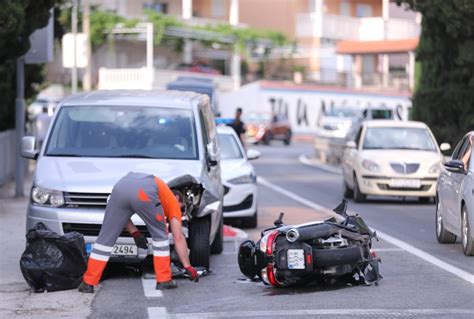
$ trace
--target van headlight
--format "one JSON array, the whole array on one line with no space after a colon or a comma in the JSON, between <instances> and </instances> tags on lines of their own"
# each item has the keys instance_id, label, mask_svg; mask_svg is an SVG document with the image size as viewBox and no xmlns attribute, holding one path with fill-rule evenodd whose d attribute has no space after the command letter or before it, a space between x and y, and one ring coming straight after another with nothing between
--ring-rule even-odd
<instances>
[{"instance_id":1,"label":"van headlight","mask_svg":"<svg viewBox=\"0 0 474 319\"><path fill-rule=\"evenodd\" d=\"M65 202L63 192L55 190L52 190L36 186L32 188L31 197L34 204L43 206L58 207L63 206Z\"/></svg>"},{"instance_id":2,"label":"van headlight","mask_svg":"<svg viewBox=\"0 0 474 319\"><path fill-rule=\"evenodd\" d=\"M251 173L251 174L244 175L228 180L229 183L232 184L236 185L243 184L255 183L256 181L256 175L255 175Z\"/></svg>"}]
</instances>

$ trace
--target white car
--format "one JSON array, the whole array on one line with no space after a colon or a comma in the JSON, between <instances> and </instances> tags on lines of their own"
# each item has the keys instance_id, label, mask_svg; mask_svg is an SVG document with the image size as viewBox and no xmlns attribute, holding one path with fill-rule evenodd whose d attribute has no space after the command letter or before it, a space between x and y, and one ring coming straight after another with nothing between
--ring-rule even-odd
<instances>
[{"instance_id":1,"label":"white car","mask_svg":"<svg viewBox=\"0 0 474 319\"><path fill-rule=\"evenodd\" d=\"M217 132L218 138L221 149L221 172L222 182L224 186L224 205L223 210L224 218L239 218L242 222L242 226L249 228L255 228L257 225L257 193L256 174L254 168L249 160L258 158L260 154L258 151L252 150L245 151L236 133L231 127L225 126L217 126Z\"/></svg>"},{"instance_id":2,"label":"white car","mask_svg":"<svg viewBox=\"0 0 474 319\"><path fill-rule=\"evenodd\" d=\"M425 202L436 196L436 186L443 159L440 149L444 151L450 149L450 145L444 142L439 148L436 140L429 128L424 123L412 121L375 120L363 122L355 137L355 141L348 141L343 155L342 164L345 197L353 197L356 202L364 201L368 195L412 197L418 197L420 201Z\"/></svg>"},{"instance_id":3,"label":"white car","mask_svg":"<svg viewBox=\"0 0 474 319\"><path fill-rule=\"evenodd\" d=\"M452 159L445 164L440 175L438 185L436 213L436 232L438 243L455 243L457 238L460 237L464 254L467 256L474 256L474 202L473 198L474 190L474 160L473 152L474 130L465 135L457 145L452 155Z\"/></svg>"}]
</instances>

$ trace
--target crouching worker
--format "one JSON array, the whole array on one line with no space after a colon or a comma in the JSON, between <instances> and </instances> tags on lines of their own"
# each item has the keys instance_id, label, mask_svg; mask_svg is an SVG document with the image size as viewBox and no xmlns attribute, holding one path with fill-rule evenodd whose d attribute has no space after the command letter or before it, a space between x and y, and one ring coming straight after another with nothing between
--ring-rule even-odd
<instances>
[{"instance_id":1,"label":"crouching worker","mask_svg":"<svg viewBox=\"0 0 474 319\"><path fill-rule=\"evenodd\" d=\"M152 237L153 253L153 261L157 284L156 290L177 288L176 282L172 279L168 233L165 217L168 219L175 244L175 248L179 258L186 272L193 281L197 282L199 278L197 272L190 264L186 240L182 233L181 220L181 213L179 203L166 183L154 176L141 173L129 173L117 182L113 189L105 211L105 215L100 232L89 257L88 266L78 290L82 292L90 293L94 292L94 286L98 285L115 243L125 226L130 231L134 229L130 219L134 213L138 214L145 223ZM131 236L137 237L137 232Z\"/></svg>"}]
</instances>

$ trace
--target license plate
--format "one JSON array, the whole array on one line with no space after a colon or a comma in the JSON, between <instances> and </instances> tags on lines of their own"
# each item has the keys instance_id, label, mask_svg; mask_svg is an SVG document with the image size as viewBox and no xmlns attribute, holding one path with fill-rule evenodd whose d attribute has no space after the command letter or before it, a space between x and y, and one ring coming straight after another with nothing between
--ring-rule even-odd
<instances>
[{"instance_id":1,"label":"license plate","mask_svg":"<svg viewBox=\"0 0 474 319\"><path fill-rule=\"evenodd\" d=\"M304 250L302 249L288 249L287 252L287 257L288 269L305 269L305 265Z\"/></svg>"},{"instance_id":2,"label":"license plate","mask_svg":"<svg viewBox=\"0 0 474 319\"><path fill-rule=\"evenodd\" d=\"M404 188L420 188L421 186L421 181L418 179L393 179L390 181L390 185L391 187Z\"/></svg>"},{"instance_id":3,"label":"license plate","mask_svg":"<svg viewBox=\"0 0 474 319\"><path fill-rule=\"evenodd\" d=\"M112 256L137 256L138 254L138 249L136 245L115 245L113 248L112 252Z\"/></svg>"}]
</instances>

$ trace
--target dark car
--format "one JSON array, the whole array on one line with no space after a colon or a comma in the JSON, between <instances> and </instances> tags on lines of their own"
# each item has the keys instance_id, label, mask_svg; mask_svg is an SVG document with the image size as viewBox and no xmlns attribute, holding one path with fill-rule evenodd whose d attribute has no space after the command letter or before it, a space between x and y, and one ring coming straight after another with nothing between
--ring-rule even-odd
<instances>
[{"instance_id":1,"label":"dark car","mask_svg":"<svg viewBox=\"0 0 474 319\"><path fill-rule=\"evenodd\" d=\"M269 112L262 112L258 113L249 113L245 115L243 120L246 125L246 138L249 143L262 143L268 145L273 140L279 140L283 141L285 145L289 145L291 143L292 133L291 126L285 114L273 114Z\"/></svg>"}]
</instances>

